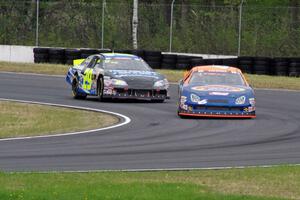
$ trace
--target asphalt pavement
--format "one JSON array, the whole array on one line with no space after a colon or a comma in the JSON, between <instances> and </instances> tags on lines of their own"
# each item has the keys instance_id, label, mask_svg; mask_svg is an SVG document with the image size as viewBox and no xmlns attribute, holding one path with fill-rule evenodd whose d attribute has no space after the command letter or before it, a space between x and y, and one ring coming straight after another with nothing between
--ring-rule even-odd
<instances>
[{"instance_id":1,"label":"asphalt pavement","mask_svg":"<svg viewBox=\"0 0 300 200\"><path fill-rule=\"evenodd\" d=\"M177 116L177 86L172 84L170 89L171 99L163 103L156 103L129 101L116 101L100 102L92 97L85 100L76 100L72 98L70 88L62 77L56 77L0 73L0 98L5 98L88 107L116 112L130 117L131 123L121 127L97 132L66 136L5 141L0 141L0 171L77 171L100 170L130 170L200 168L230 167L287 164L300 164L300 92L290 91L256 90L257 114L257 119L182 119Z\"/></svg>"}]
</instances>

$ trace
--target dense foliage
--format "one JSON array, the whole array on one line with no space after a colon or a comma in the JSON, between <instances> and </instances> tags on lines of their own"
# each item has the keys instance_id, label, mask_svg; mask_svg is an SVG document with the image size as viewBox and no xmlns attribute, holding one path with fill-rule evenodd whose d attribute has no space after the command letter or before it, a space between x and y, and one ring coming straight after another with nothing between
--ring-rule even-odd
<instances>
[{"instance_id":1,"label":"dense foliage","mask_svg":"<svg viewBox=\"0 0 300 200\"><path fill-rule=\"evenodd\" d=\"M238 29L240 0L176 0L174 10L172 51L182 52L237 55L238 43ZM300 6L297 0L245 0L242 11L241 55L275 56L300 56ZM100 48L101 42L102 0L79 0L75 1L67 0L56 1L40 0L39 20L39 46L87 47ZM36 1L8 1L0 0L0 44L35 45L36 29ZM151 49L165 51L169 51L170 8L171 0L139 0L138 45L140 49ZM132 18L132 0L106 0L104 24L104 48L110 48L114 45L115 49L132 48L131 28Z\"/></svg>"}]
</instances>

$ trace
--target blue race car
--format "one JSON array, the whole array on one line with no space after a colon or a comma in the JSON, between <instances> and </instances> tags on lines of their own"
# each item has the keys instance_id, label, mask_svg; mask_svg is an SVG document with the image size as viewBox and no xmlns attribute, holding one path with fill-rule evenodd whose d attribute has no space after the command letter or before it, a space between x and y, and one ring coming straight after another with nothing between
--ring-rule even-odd
<instances>
[{"instance_id":1,"label":"blue race car","mask_svg":"<svg viewBox=\"0 0 300 200\"><path fill-rule=\"evenodd\" d=\"M92 55L85 59L74 60L74 66L69 69L65 80L72 86L72 93L74 98L79 99L84 99L87 95L98 96L99 100L106 98L119 98L149 100L157 102L162 102L169 97L168 94L168 90L169 84L166 78L162 75L156 72L141 58L137 56L128 54L102 53L104 54L98 54Z\"/></svg>"},{"instance_id":2,"label":"blue race car","mask_svg":"<svg viewBox=\"0 0 300 200\"><path fill-rule=\"evenodd\" d=\"M184 79L179 82L179 101L178 114L180 117L189 116L212 117L218 117L225 118L223 117L236 118L256 118L255 109L255 98L253 89L250 87L242 73L239 69L233 67L212 65L210 66L203 66L195 67L185 74Z\"/></svg>"}]
</instances>

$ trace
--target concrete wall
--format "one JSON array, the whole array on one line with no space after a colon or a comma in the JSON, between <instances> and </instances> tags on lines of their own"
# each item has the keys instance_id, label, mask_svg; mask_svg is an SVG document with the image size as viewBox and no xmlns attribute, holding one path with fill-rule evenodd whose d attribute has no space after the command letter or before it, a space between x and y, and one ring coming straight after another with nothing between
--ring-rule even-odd
<instances>
[{"instance_id":1,"label":"concrete wall","mask_svg":"<svg viewBox=\"0 0 300 200\"><path fill-rule=\"evenodd\" d=\"M0 45L0 61L17 62L33 63L34 61L34 59L33 46L26 46L8 45ZM202 54L198 54L180 53L172 52L172 54L184 55L195 56L201 56L204 58L235 58L238 56L222 55L216 55ZM164 52L162 53L168 54L168 52Z\"/></svg>"},{"instance_id":2,"label":"concrete wall","mask_svg":"<svg viewBox=\"0 0 300 200\"><path fill-rule=\"evenodd\" d=\"M26 46L8 45L0 45L0 61L17 62L33 63L34 61L33 46Z\"/></svg>"}]
</instances>

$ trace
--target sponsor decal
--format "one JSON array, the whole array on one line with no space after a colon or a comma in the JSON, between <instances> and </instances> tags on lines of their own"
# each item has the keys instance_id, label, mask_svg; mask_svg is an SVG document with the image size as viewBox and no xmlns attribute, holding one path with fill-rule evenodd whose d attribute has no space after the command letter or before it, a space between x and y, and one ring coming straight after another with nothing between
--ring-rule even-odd
<instances>
[{"instance_id":1,"label":"sponsor decal","mask_svg":"<svg viewBox=\"0 0 300 200\"><path fill-rule=\"evenodd\" d=\"M207 104L207 99L202 99L204 100L198 101L198 104L203 105L203 104Z\"/></svg>"},{"instance_id":2,"label":"sponsor decal","mask_svg":"<svg viewBox=\"0 0 300 200\"><path fill-rule=\"evenodd\" d=\"M256 106L255 105L256 101L255 103L255 98L249 98L249 102L252 106Z\"/></svg>"},{"instance_id":3,"label":"sponsor decal","mask_svg":"<svg viewBox=\"0 0 300 200\"><path fill-rule=\"evenodd\" d=\"M219 85L209 85L207 86L197 86L190 88L193 90L200 91L204 91L221 92L241 92L246 90L243 88L235 87L231 86Z\"/></svg>"},{"instance_id":4,"label":"sponsor decal","mask_svg":"<svg viewBox=\"0 0 300 200\"><path fill-rule=\"evenodd\" d=\"M253 106L249 107L248 108L248 112L252 112L255 111L255 107Z\"/></svg>"},{"instance_id":5,"label":"sponsor decal","mask_svg":"<svg viewBox=\"0 0 300 200\"><path fill-rule=\"evenodd\" d=\"M188 106L185 104L181 103L180 106L183 110L188 110Z\"/></svg>"},{"instance_id":6,"label":"sponsor decal","mask_svg":"<svg viewBox=\"0 0 300 200\"><path fill-rule=\"evenodd\" d=\"M180 100L180 104L181 102L182 104L186 102L187 101L187 97L185 96L181 96Z\"/></svg>"},{"instance_id":7,"label":"sponsor decal","mask_svg":"<svg viewBox=\"0 0 300 200\"><path fill-rule=\"evenodd\" d=\"M110 89L104 89L103 92L104 94L108 94L109 95L113 94L113 90L109 88Z\"/></svg>"},{"instance_id":8,"label":"sponsor decal","mask_svg":"<svg viewBox=\"0 0 300 200\"><path fill-rule=\"evenodd\" d=\"M159 78L156 73L157 72L147 71L141 71L125 70L109 70L109 72L110 72L117 77L122 77L126 76L126 77L130 76L134 76L134 77L138 76L145 77L149 77L159 79Z\"/></svg>"},{"instance_id":9,"label":"sponsor decal","mask_svg":"<svg viewBox=\"0 0 300 200\"><path fill-rule=\"evenodd\" d=\"M227 92L228 93L224 92L210 92L209 95L213 95L226 96L230 94Z\"/></svg>"}]
</instances>

